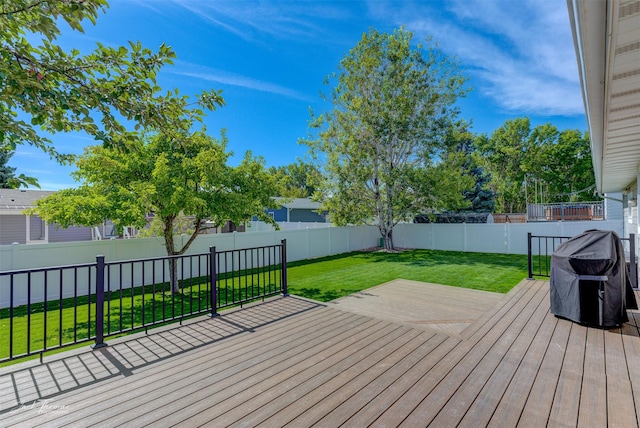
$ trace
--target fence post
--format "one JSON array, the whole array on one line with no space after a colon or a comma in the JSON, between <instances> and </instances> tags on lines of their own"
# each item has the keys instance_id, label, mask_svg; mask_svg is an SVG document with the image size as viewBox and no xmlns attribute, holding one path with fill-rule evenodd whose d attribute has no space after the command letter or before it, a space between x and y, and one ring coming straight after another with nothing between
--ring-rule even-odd
<instances>
[{"instance_id":1,"label":"fence post","mask_svg":"<svg viewBox=\"0 0 640 428\"><path fill-rule=\"evenodd\" d=\"M210 270L209 274L211 287L210 300L211 298L211 312L210 316L213 317L218 316L217 309L217 266L216 259L217 259L215 246L209 246L209 262Z\"/></svg>"},{"instance_id":2,"label":"fence post","mask_svg":"<svg viewBox=\"0 0 640 428\"><path fill-rule=\"evenodd\" d=\"M531 280L533 279L533 273L532 252L532 233L528 231L527 236L528 260L528 279Z\"/></svg>"},{"instance_id":3,"label":"fence post","mask_svg":"<svg viewBox=\"0 0 640 428\"><path fill-rule=\"evenodd\" d=\"M631 285L633 289L638 289L638 275L636 259L636 238L635 234L631 233L630 232L629 237L630 261L630 265Z\"/></svg>"},{"instance_id":4,"label":"fence post","mask_svg":"<svg viewBox=\"0 0 640 428\"><path fill-rule=\"evenodd\" d=\"M288 296L287 279L287 262L286 239L281 239L281 267L282 271L281 275L282 281L282 286L283 296Z\"/></svg>"},{"instance_id":5,"label":"fence post","mask_svg":"<svg viewBox=\"0 0 640 428\"><path fill-rule=\"evenodd\" d=\"M105 263L105 257L99 254L96 258L96 332L95 343L92 348L95 349L107 346L104 342L104 295Z\"/></svg>"}]
</instances>

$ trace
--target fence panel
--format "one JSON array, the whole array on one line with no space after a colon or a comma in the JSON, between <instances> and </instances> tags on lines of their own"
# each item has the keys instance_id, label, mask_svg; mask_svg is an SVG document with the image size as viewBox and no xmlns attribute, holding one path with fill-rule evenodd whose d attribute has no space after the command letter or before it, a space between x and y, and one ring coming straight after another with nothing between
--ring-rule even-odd
<instances>
[{"instance_id":1,"label":"fence panel","mask_svg":"<svg viewBox=\"0 0 640 428\"><path fill-rule=\"evenodd\" d=\"M465 238L464 233L464 224L435 224L433 228L433 236L434 248L435 250L454 251L464 251L464 242Z\"/></svg>"},{"instance_id":2,"label":"fence panel","mask_svg":"<svg viewBox=\"0 0 640 428\"><path fill-rule=\"evenodd\" d=\"M466 235L465 241L466 243L465 251L474 252L503 253L509 252L508 232L510 227L506 224L467 224L465 229Z\"/></svg>"},{"instance_id":3,"label":"fence panel","mask_svg":"<svg viewBox=\"0 0 640 428\"><path fill-rule=\"evenodd\" d=\"M410 248L433 249L433 229L431 224L398 224L394 229L394 245L403 248Z\"/></svg>"},{"instance_id":4,"label":"fence panel","mask_svg":"<svg viewBox=\"0 0 640 428\"><path fill-rule=\"evenodd\" d=\"M371 226L352 226L344 228L349 234L350 251L355 251L374 247L378 246L380 234L377 227Z\"/></svg>"},{"instance_id":5,"label":"fence panel","mask_svg":"<svg viewBox=\"0 0 640 428\"><path fill-rule=\"evenodd\" d=\"M342 228L328 228L330 246L329 250L329 254L333 255L336 254L346 253L350 251L349 232L345 233L345 230Z\"/></svg>"},{"instance_id":6,"label":"fence panel","mask_svg":"<svg viewBox=\"0 0 640 428\"><path fill-rule=\"evenodd\" d=\"M308 258L316 258L331 255L330 229L306 229L308 248L309 246L308 254Z\"/></svg>"}]
</instances>

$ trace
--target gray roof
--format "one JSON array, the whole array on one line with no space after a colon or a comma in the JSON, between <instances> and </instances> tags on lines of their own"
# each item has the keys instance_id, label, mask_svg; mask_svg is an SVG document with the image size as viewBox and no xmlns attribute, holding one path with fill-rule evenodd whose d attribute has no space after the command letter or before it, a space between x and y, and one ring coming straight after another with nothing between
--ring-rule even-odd
<instances>
[{"instance_id":1,"label":"gray roof","mask_svg":"<svg viewBox=\"0 0 640 428\"><path fill-rule=\"evenodd\" d=\"M277 197L273 199L282 204L282 206L291 209L303 209L316 210L320 209L321 205L319 202L312 201L310 198L292 198L294 199ZM285 203L281 203L282 200L288 201Z\"/></svg>"},{"instance_id":2,"label":"gray roof","mask_svg":"<svg viewBox=\"0 0 640 428\"><path fill-rule=\"evenodd\" d=\"M23 209L35 206L35 201L55 193L55 191L14 189L0 189L0 209Z\"/></svg>"}]
</instances>

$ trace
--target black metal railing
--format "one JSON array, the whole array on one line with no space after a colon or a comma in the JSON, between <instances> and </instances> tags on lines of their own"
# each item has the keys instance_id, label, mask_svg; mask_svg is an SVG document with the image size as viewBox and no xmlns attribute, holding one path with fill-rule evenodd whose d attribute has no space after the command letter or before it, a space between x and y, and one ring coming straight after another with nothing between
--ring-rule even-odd
<instances>
[{"instance_id":1,"label":"black metal railing","mask_svg":"<svg viewBox=\"0 0 640 428\"><path fill-rule=\"evenodd\" d=\"M43 353L75 344L94 341L96 347L105 346L105 338L127 332L141 330L203 314L216 315L219 309L236 305L278 294L287 295L286 254L286 241L282 240L281 244L269 246L218 252L213 246L208 253L110 262L106 262L104 256L97 256L95 263L0 272L0 362L40 354L41 360Z\"/></svg>"},{"instance_id":2,"label":"black metal railing","mask_svg":"<svg viewBox=\"0 0 640 428\"><path fill-rule=\"evenodd\" d=\"M571 238L567 236L538 236L528 233L527 236L528 241L527 245L528 251L528 278L532 280L535 276L544 277L550 277L551 257L557 246ZM628 242L628 246L629 260L627 261L631 284L634 289L638 288L637 264L636 255L636 241L635 234L629 234L629 238L620 238L623 242Z\"/></svg>"}]
</instances>

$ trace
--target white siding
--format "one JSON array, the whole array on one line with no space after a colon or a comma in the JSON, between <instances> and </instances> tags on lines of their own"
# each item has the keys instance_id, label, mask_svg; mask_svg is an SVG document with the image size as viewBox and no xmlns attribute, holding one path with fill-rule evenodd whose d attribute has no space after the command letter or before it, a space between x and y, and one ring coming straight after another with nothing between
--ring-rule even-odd
<instances>
[{"instance_id":1,"label":"white siding","mask_svg":"<svg viewBox=\"0 0 640 428\"><path fill-rule=\"evenodd\" d=\"M623 195L620 191L619 193L609 193L605 195L604 205L605 215L605 220L622 220L624 216L623 209Z\"/></svg>"}]
</instances>

